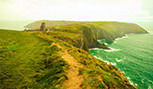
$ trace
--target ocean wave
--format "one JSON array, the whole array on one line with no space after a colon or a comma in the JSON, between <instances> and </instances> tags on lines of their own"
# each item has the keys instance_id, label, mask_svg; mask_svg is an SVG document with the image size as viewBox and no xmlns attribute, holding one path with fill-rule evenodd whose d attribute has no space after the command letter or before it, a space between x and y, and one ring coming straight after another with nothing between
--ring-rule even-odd
<instances>
[{"instance_id":1,"label":"ocean wave","mask_svg":"<svg viewBox=\"0 0 153 89\"><path fill-rule=\"evenodd\" d=\"M115 43L117 43L117 41L112 42Z\"/></svg>"},{"instance_id":2,"label":"ocean wave","mask_svg":"<svg viewBox=\"0 0 153 89\"><path fill-rule=\"evenodd\" d=\"M120 51L120 49L117 49L111 48L109 49L103 49L104 51L109 52Z\"/></svg>"},{"instance_id":3,"label":"ocean wave","mask_svg":"<svg viewBox=\"0 0 153 89\"><path fill-rule=\"evenodd\" d=\"M122 74L123 72L125 75L125 72L124 71L120 69Z\"/></svg>"},{"instance_id":4,"label":"ocean wave","mask_svg":"<svg viewBox=\"0 0 153 89\"><path fill-rule=\"evenodd\" d=\"M90 48L92 49L88 49L91 50L103 50L100 48Z\"/></svg>"},{"instance_id":5,"label":"ocean wave","mask_svg":"<svg viewBox=\"0 0 153 89\"><path fill-rule=\"evenodd\" d=\"M117 62L121 62L121 60L116 60Z\"/></svg>"},{"instance_id":6,"label":"ocean wave","mask_svg":"<svg viewBox=\"0 0 153 89\"><path fill-rule=\"evenodd\" d=\"M129 37L126 35L124 36L122 36L121 38L117 38L114 40L118 40L123 39Z\"/></svg>"},{"instance_id":7,"label":"ocean wave","mask_svg":"<svg viewBox=\"0 0 153 89\"><path fill-rule=\"evenodd\" d=\"M111 64L115 66L116 64L117 63L112 63L111 61Z\"/></svg>"},{"instance_id":8,"label":"ocean wave","mask_svg":"<svg viewBox=\"0 0 153 89\"><path fill-rule=\"evenodd\" d=\"M105 62L105 63L110 64L115 66L117 64L115 63L104 60L100 57L94 56L96 58L100 59Z\"/></svg>"},{"instance_id":9,"label":"ocean wave","mask_svg":"<svg viewBox=\"0 0 153 89\"><path fill-rule=\"evenodd\" d=\"M153 34L153 31L146 31L150 34Z\"/></svg>"},{"instance_id":10,"label":"ocean wave","mask_svg":"<svg viewBox=\"0 0 153 89\"><path fill-rule=\"evenodd\" d=\"M123 60L115 58L116 62L121 62Z\"/></svg>"},{"instance_id":11,"label":"ocean wave","mask_svg":"<svg viewBox=\"0 0 153 89\"><path fill-rule=\"evenodd\" d=\"M108 64L112 64L109 62L104 60L102 60Z\"/></svg>"},{"instance_id":12,"label":"ocean wave","mask_svg":"<svg viewBox=\"0 0 153 89\"><path fill-rule=\"evenodd\" d=\"M148 86L148 89L152 89L152 87L150 86Z\"/></svg>"},{"instance_id":13,"label":"ocean wave","mask_svg":"<svg viewBox=\"0 0 153 89\"><path fill-rule=\"evenodd\" d=\"M153 84L153 81L151 80L149 80L147 81Z\"/></svg>"},{"instance_id":14,"label":"ocean wave","mask_svg":"<svg viewBox=\"0 0 153 89\"><path fill-rule=\"evenodd\" d=\"M123 36L122 39L125 38L129 37L126 35L127 36Z\"/></svg>"},{"instance_id":15,"label":"ocean wave","mask_svg":"<svg viewBox=\"0 0 153 89\"><path fill-rule=\"evenodd\" d=\"M130 79L130 77L127 77L128 81L129 79L130 84L137 86L139 85L135 83L133 83Z\"/></svg>"},{"instance_id":16,"label":"ocean wave","mask_svg":"<svg viewBox=\"0 0 153 89\"><path fill-rule=\"evenodd\" d=\"M116 63L110 62L104 60L102 60L108 64L114 65L115 67Z\"/></svg>"},{"instance_id":17,"label":"ocean wave","mask_svg":"<svg viewBox=\"0 0 153 89\"><path fill-rule=\"evenodd\" d=\"M134 83L133 82L129 80L130 84L134 85Z\"/></svg>"},{"instance_id":18,"label":"ocean wave","mask_svg":"<svg viewBox=\"0 0 153 89\"><path fill-rule=\"evenodd\" d=\"M127 77L128 81L130 78L131 77Z\"/></svg>"},{"instance_id":19,"label":"ocean wave","mask_svg":"<svg viewBox=\"0 0 153 89\"><path fill-rule=\"evenodd\" d=\"M103 43L106 45L108 45L108 43Z\"/></svg>"},{"instance_id":20,"label":"ocean wave","mask_svg":"<svg viewBox=\"0 0 153 89\"><path fill-rule=\"evenodd\" d=\"M95 56L93 57L97 58L99 57Z\"/></svg>"},{"instance_id":21,"label":"ocean wave","mask_svg":"<svg viewBox=\"0 0 153 89\"><path fill-rule=\"evenodd\" d=\"M96 51L101 50L103 50L107 52L108 52L120 51L120 49L113 49L115 48L106 49L96 48L92 48L88 50L98 50Z\"/></svg>"},{"instance_id":22,"label":"ocean wave","mask_svg":"<svg viewBox=\"0 0 153 89\"><path fill-rule=\"evenodd\" d=\"M141 82L144 83L144 79L142 79Z\"/></svg>"},{"instance_id":23,"label":"ocean wave","mask_svg":"<svg viewBox=\"0 0 153 89\"><path fill-rule=\"evenodd\" d=\"M100 57L94 56L94 57L99 59L107 63L108 64L116 64L105 60L104 60Z\"/></svg>"}]
</instances>

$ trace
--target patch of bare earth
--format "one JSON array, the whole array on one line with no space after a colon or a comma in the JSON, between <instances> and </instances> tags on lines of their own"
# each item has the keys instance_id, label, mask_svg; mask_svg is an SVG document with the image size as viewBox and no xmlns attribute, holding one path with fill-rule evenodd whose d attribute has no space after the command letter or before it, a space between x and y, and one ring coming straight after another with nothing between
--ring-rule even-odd
<instances>
[{"instance_id":1,"label":"patch of bare earth","mask_svg":"<svg viewBox=\"0 0 153 89\"><path fill-rule=\"evenodd\" d=\"M67 50L65 50L65 51L61 53L63 59L68 62L69 66L68 75L68 79L65 83L64 85L66 85L66 89L81 89L80 84L81 86L81 82L83 81L83 76L81 75L79 75L79 68L83 66L76 61L78 60L76 60L69 54ZM60 48L63 48L58 44L56 45Z\"/></svg>"}]
</instances>

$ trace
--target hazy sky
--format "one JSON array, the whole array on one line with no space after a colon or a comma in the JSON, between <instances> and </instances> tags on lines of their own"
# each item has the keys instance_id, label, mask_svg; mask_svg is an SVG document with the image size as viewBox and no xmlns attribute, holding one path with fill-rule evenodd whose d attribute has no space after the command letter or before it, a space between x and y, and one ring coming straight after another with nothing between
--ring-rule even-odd
<instances>
[{"instance_id":1,"label":"hazy sky","mask_svg":"<svg viewBox=\"0 0 153 89\"><path fill-rule=\"evenodd\" d=\"M0 20L47 20L67 20L86 21L121 21L140 22L153 22L153 0L0 0Z\"/></svg>"}]
</instances>

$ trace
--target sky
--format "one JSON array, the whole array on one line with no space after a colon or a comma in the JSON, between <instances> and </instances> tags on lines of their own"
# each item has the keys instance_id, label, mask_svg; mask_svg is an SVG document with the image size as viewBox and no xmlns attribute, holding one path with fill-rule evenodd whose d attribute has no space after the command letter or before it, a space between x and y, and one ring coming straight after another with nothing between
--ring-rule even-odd
<instances>
[{"instance_id":1,"label":"sky","mask_svg":"<svg viewBox=\"0 0 153 89\"><path fill-rule=\"evenodd\" d=\"M0 0L0 21L5 21L24 20L62 20L81 21L113 21L132 22L153 22L153 0Z\"/></svg>"}]
</instances>

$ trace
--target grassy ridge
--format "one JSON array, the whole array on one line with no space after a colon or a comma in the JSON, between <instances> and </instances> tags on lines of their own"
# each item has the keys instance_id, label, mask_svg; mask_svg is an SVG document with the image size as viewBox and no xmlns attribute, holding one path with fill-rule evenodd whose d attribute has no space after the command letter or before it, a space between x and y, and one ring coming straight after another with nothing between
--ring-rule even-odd
<instances>
[{"instance_id":1,"label":"grassy ridge","mask_svg":"<svg viewBox=\"0 0 153 89\"><path fill-rule=\"evenodd\" d=\"M84 80L80 86L81 88L86 89L91 89L89 88L96 89L106 89L110 88L115 89L113 88L122 89L135 89L135 87L129 83L129 81L125 77L123 73L121 73L119 69L112 65L108 65L108 64L100 60L95 58L89 53L85 51L70 45L70 44L67 43L62 41L63 40L59 40L52 38L52 35L47 35L45 32L40 35L45 39L53 39L65 49L62 50L68 50L69 54L71 54L79 63L83 65L83 66L84 67L79 69L79 74L82 75Z\"/></svg>"},{"instance_id":2,"label":"grassy ridge","mask_svg":"<svg viewBox=\"0 0 153 89\"><path fill-rule=\"evenodd\" d=\"M83 81L80 86L81 88L85 89L87 88L98 89L105 88L103 89L111 88L126 89L124 88L130 89L134 89L135 87L131 85L121 72L116 67L112 65L108 65L104 62L100 60L95 58L85 51L75 47L57 38L54 38L55 35L51 35L57 33L59 32L52 32L54 33L38 32L32 32L28 33L26 32L12 31L4 30L0 30L0 61L1 65L0 76L0 81L1 83L0 88L4 89L11 88L24 88L45 89L43 88L51 89L60 88L64 89L65 85L63 85L68 79L67 73L69 68L69 64L64 60L61 58L61 54L62 50L68 50L69 54L70 54L84 67L79 69L79 74L83 76ZM59 43L62 47L62 49L60 48L55 44L53 43ZM58 33L62 34L66 34L68 33Z\"/></svg>"},{"instance_id":3,"label":"grassy ridge","mask_svg":"<svg viewBox=\"0 0 153 89\"><path fill-rule=\"evenodd\" d=\"M84 65L84 67L79 69L80 75L83 75L84 79L84 81L82 83L81 87L84 89L92 89L90 88L95 89L110 89L108 88L116 89L114 88L121 89L132 89L136 88L132 86L124 76L124 74L120 72L120 70L115 67L116 66L106 64L106 63L100 60L95 58L88 53L88 52L81 50L77 48L72 48L74 47L70 48L69 47L69 52L77 61L83 65Z\"/></svg>"},{"instance_id":4,"label":"grassy ridge","mask_svg":"<svg viewBox=\"0 0 153 89\"><path fill-rule=\"evenodd\" d=\"M74 46L78 48L85 49L83 50L89 51L89 48L99 48L108 49L106 45L105 44L101 44L96 40L101 39L105 39L107 43L108 42L113 42L113 40L119 37L121 37L128 33L148 33L144 29L139 26L135 24L130 23L116 22L107 22L103 21L97 22L80 22L62 21L43 21L47 24L49 24L48 27L45 28L50 30L51 31L47 33L55 36L53 37L65 41ZM34 22L26 26L29 27L33 27L30 25L34 25L39 29L34 29L36 30L40 30L39 28L40 22L44 22L42 21L36 21L38 22ZM38 25L35 25L36 24Z\"/></svg>"},{"instance_id":5,"label":"grassy ridge","mask_svg":"<svg viewBox=\"0 0 153 89\"><path fill-rule=\"evenodd\" d=\"M45 40L37 36L37 33L28 33L16 31L0 30L0 69L1 67L0 74L0 80L1 84L0 85L1 89L14 88L42 88L52 88L56 86L58 87L62 86L62 81L67 80L66 71L68 68L68 64L61 58L59 54L60 50L56 45L50 46L51 45L53 41L49 40Z\"/></svg>"},{"instance_id":6,"label":"grassy ridge","mask_svg":"<svg viewBox=\"0 0 153 89\"><path fill-rule=\"evenodd\" d=\"M69 64L62 58L60 53L64 50L68 50L69 54L70 54L84 67L79 69L79 74L82 75L84 80L80 86L82 88L92 88L99 89L103 88L106 89L110 88L125 89L134 89L135 87L131 85L121 72L113 65L109 65L102 61L91 56L89 52L89 48L98 47L106 48L106 46L97 42L98 39L104 39L108 42L112 42L115 38L120 37L127 33L147 33L144 29L135 24L124 23L114 22L77 22L55 21L51 21L48 25L47 29L52 30L48 32L33 31L25 32L18 31L0 30L0 83L0 88L4 89L11 88L32 88L41 89L45 88L49 89L58 88L65 88L64 82L68 79L67 73L69 68ZM40 21L37 23L30 24L27 26L34 26L38 28ZM53 43L59 43L62 47L62 49L55 44Z\"/></svg>"}]
</instances>

